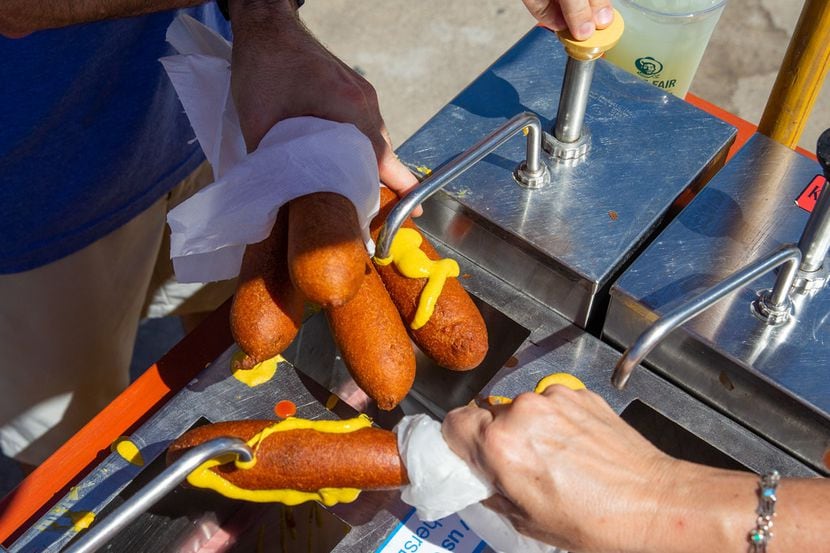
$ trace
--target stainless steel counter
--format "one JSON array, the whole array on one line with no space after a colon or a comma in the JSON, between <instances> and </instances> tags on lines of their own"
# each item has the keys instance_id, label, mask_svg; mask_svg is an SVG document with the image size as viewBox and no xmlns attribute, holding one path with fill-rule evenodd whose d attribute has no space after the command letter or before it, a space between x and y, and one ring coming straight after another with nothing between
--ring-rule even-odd
<instances>
[{"instance_id":1,"label":"stainless steel counter","mask_svg":"<svg viewBox=\"0 0 830 553\"><path fill-rule=\"evenodd\" d=\"M581 326L599 325L604 315L608 288L624 265L662 225L671 206L684 191L701 186L721 163L736 133L732 127L679 99L666 94L600 59L596 63L585 119L590 147L584 159L574 163L547 160L551 182L543 188L531 189L517 185L512 174L525 155L523 140L519 136L486 158L433 197L420 225L481 265ZM555 34L536 27L448 104L398 149L398 154L411 168L425 172L442 166L516 114L526 111L536 113L550 132L555 119L567 57Z\"/></svg>"},{"instance_id":2,"label":"stainless steel counter","mask_svg":"<svg viewBox=\"0 0 830 553\"><path fill-rule=\"evenodd\" d=\"M782 326L768 326L752 314L750 305L760 292L772 288L777 275L769 274L729 296L676 331L646 358L647 364L826 474L830 441L830 293L826 286L806 293L790 293L794 315ZM735 271L787 243L797 243L809 215L794 202L822 170L817 163L760 135L755 136L624 273L611 290L612 299L603 333L606 339L625 348L655 319Z\"/></svg>"},{"instance_id":3,"label":"stainless steel counter","mask_svg":"<svg viewBox=\"0 0 830 553\"><path fill-rule=\"evenodd\" d=\"M620 393L609 384L610 371L619 353L546 307L461 256L456 255L466 276L464 283L482 307L495 348L482 367L471 373L451 373L421 360L415 390L399 410L375 421L390 427L403 413L426 412L440 418L446 410L464 404L476 395L496 394L510 396L532 389L542 376L559 370L573 373L608 400L615 410L672 454L698 461L757 471L777 468L788 475L813 475L812 471L758 437L644 369L635 374L628 389ZM72 513L91 512L101 517L159 470L163 453L171 441L197 423L248 418L274 418L273 407L277 401L288 398L298 406L298 416L314 419L336 416L324 407L331 394L313 379L333 383L343 368L319 313L305 323L302 334L290 354L297 366L281 362L276 375L267 383L250 389L229 374L231 350L227 351L130 436L145 460L145 468L132 465L114 452L58 502L56 506L10 547L12 552L54 552L78 534L71 521ZM201 490L183 490L131 526L111 544L111 550L169 551L188 543L192 549L238 519L270 520L271 527L288 516L281 508L240 504ZM293 520L315 521L322 550L340 552L374 552L409 511L396 492L366 492L354 503L321 510L318 516L292 514ZM343 417L354 413L341 401L333 408ZM241 539L250 541L248 534L261 526L248 523ZM443 254L454 253L438 244Z\"/></svg>"}]
</instances>

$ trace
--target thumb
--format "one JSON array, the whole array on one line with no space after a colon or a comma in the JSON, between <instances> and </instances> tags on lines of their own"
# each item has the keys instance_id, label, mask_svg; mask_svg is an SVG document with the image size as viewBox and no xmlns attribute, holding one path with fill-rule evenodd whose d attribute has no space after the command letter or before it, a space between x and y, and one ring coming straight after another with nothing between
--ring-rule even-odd
<instances>
[{"instance_id":1,"label":"thumb","mask_svg":"<svg viewBox=\"0 0 830 553\"><path fill-rule=\"evenodd\" d=\"M378 160L379 175L381 182L394 192L400 197L404 196L415 188L419 183L417 178L397 157L392 150L391 146L387 142L386 146L380 154ZM423 211L421 206L417 206L412 212L412 216L416 217L421 215Z\"/></svg>"}]
</instances>

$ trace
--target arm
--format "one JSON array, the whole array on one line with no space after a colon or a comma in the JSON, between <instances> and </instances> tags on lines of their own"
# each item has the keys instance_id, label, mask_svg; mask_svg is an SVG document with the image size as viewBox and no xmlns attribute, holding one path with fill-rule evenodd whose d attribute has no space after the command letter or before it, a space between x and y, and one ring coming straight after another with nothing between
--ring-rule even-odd
<instances>
[{"instance_id":1,"label":"arm","mask_svg":"<svg viewBox=\"0 0 830 553\"><path fill-rule=\"evenodd\" d=\"M613 15L611 8L611 0L523 0L523 2L533 16L543 25L556 31L568 28L576 39L583 40L591 36L595 29L603 29L612 23Z\"/></svg>"},{"instance_id":2,"label":"arm","mask_svg":"<svg viewBox=\"0 0 830 553\"><path fill-rule=\"evenodd\" d=\"M232 71L232 88L243 134L249 151L254 150L266 132L277 122L290 117L311 115L335 121L352 123L370 139L377 155L380 178L389 188L401 194L417 184L417 180L395 156L379 109L377 96L372 85L323 47L305 28L298 17L292 0L231 0L229 5L234 36Z\"/></svg>"},{"instance_id":3,"label":"arm","mask_svg":"<svg viewBox=\"0 0 830 553\"><path fill-rule=\"evenodd\" d=\"M493 481L500 493L488 499L489 506L507 515L520 531L546 542L581 552L695 553L701 551L747 553L747 536L755 521L757 475L718 469L676 460L662 453L616 415L600 397L589 391L573 391L555 384L541 394L523 394L510 405L496 406L488 410L468 406L449 413L442 429L450 448ZM830 483L826 480L783 479L780 485L770 552L784 553L822 550L826 545L827 506L830 502Z\"/></svg>"},{"instance_id":4,"label":"arm","mask_svg":"<svg viewBox=\"0 0 830 553\"><path fill-rule=\"evenodd\" d=\"M36 31L107 19L141 15L164 10L194 6L205 2L205 0L58 0L54 1L38 0L3 0L0 10L0 34L9 38L19 38Z\"/></svg>"}]
</instances>

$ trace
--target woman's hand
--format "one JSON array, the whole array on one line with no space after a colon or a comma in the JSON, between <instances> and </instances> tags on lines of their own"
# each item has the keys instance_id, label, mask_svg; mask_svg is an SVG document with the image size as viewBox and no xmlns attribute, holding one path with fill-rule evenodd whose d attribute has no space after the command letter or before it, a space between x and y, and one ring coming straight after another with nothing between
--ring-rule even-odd
<instances>
[{"instance_id":1,"label":"woman's hand","mask_svg":"<svg viewBox=\"0 0 830 553\"><path fill-rule=\"evenodd\" d=\"M584 40L590 37L596 29L603 29L610 25L613 19L613 11L611 7L611 0L523 0L523 2L533 16L543 25L555 31L569 29L572 35L578 40Z\"/></svg>"},{"instance_id":2,"label":"woman's hand","mask_svg":"<svg viewBox=\"0 0 830 553\"><path fill-rule=\"evenodd\" d=\"M310 115L339 122L352 123L370 139L376 153L381 181L401 196L417 183L417 179L395 156L379 109L377 96L371 84L323 47L304 27L297 16L293 1L263 2L231 0L230 6L234 37L232 68L232 90L248 151L254 150L264 135L279 121L292 117Z\"/></svg>"},{"instance_id":3,"label":"woman's hand","mask_svg":"<svg viewBox=\"0 0 830 553\"><path fill-rule=\"evenodd\" d=\"M512 404L483 409L469 406L449 412L444 422L442 431L450 447L478 471L490 478L500 493L487 500L488 506L506 515L518 530L539 540L582 553L632 550L637 552L654 527L651 518L660 517L661 489L671 485L673 474L680 462L662 453L620 418L598 395L586 390L576 391L555 384L541 394L521 394Z\"/></svg>"}]
</instances>

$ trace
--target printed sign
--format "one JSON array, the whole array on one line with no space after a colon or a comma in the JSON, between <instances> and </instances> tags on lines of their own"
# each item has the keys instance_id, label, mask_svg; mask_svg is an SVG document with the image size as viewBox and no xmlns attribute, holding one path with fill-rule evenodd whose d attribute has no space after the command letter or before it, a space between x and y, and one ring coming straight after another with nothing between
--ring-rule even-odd
<instances>
[{"instance_id":1,"label":"printed sign","mask_svg":"<svg viewBox=\"0 0 830 553\"><path fill-rule=\"evenodd\" d=\"M447 552L462 553L478 553L484 550L486 545L466 524L457 514L432 522L423 522L416 516L414 507L378 549L374 553L443 553Z\"/></svg>"},{"instance_id":2,"label":"printed sign","mask_svg":"<svg viewBox=\"0 0 830 553\"><path fill-rule=\"evenodd\" d=\"M822 175L816 175L810 183L798 197L795 202L797 206L811 213L815 206L820 193L827 181Z\"/></svg>"}]
</instances>

